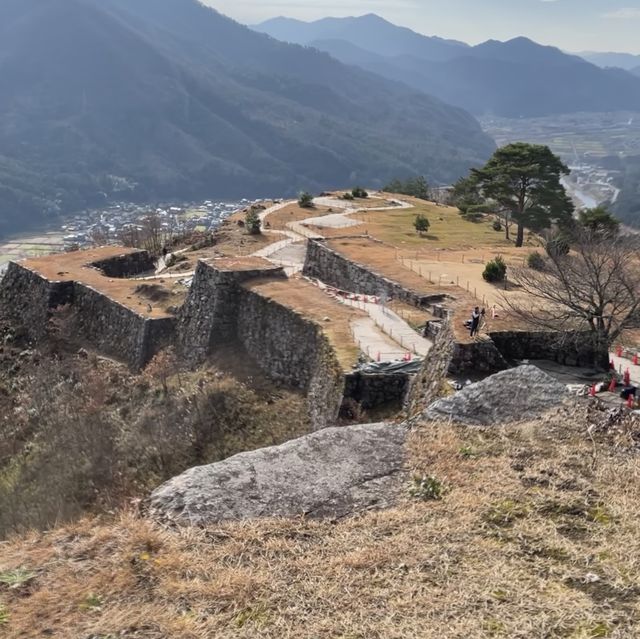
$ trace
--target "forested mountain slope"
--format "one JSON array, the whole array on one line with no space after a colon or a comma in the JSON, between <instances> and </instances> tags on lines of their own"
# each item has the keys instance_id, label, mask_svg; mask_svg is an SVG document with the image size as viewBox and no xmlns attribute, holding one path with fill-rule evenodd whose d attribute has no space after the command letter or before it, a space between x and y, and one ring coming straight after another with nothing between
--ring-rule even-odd
<instances>
[{"instance_id":1,"label":"forested mountain slope","mask_svg":"<svg viewBox=\"0 0 640 639\"><path fill-rule=\"evenodd\" d=\"M47 215L110 199L137 199L288 195L302 188L316 189L359 182L375 186L398 174L426 173L434 181L451 181L490 154L494 145L468 113L402 85L344 65L315 50L282 43L240 25L193 0L5 0L0 5L0 234L39 222Z\"/></svg>"}]
</instances>

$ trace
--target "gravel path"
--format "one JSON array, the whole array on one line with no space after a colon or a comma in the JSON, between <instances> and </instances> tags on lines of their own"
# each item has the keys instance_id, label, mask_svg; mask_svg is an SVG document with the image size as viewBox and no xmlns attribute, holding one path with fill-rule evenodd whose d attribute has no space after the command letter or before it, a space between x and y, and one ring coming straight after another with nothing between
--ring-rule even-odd
<instances>
[{"instance_id":1,"label":"gravel path","mask_svg":"<svg viewBox=\"0 0 640 639\"><path fill-rule=\"evenodd\" d=\"M358 308L367 312L376 327L391 338L400 348L403 353L410 352L418 356L423 358L428 354L432 347L433 343L421 336L399 316L389 309L377 304L355 300L345 299L344 303L355 308Z\"/></svg>"}]
</instances>

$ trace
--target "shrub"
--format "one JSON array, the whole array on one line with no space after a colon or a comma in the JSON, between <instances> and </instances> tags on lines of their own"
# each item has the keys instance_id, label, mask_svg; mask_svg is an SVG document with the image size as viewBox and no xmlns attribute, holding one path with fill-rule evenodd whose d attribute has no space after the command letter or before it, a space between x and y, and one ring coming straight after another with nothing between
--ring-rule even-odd
<instances>
[{"instance_id":1,"label":"shrub","mask_svg":"<svg viewBox=\"0 0 640 639\"><path fill-rule=\"evenodd\" d=\"M395 179L393 180L383 188L383 192L401 194L414 197L425 200L430 200L432 198L428 184L425 177L421 176L405 179L407 180Z\"/></svg>"},{"instance_id":2,"label":"shrub","mask_svg":"<svg viewBox=\"0 0 640 639\"><path fill-rule=\"evenodd\" d=\"M466 220L472 222L479 222L483 220L487 211L487 208L485 204L481 204L479 205L471 205L463 208L459 208L459 212L462 217Z\"/></svg>"},{"instance_id":3,"label":"shrub","mask_svg":"<svg viewBox=\"0 0 640 639\"><path fill-rule=\"evenodd\" d=\"M426 475L421 477L417 476L413 478L411 486L409 488L409 494L411 497L425 501L434 500L441 500L446 491L446 488L443 482L435 477Z\"/></svg>"},{"instance_id":4,"label":"shrub","mask_svg":"<svg viewBox=\"0 0 640 639\"><path fill-rule=\"evenodd\" d=\"M527 258L527 263L528 267L534 270L541 271L545 269L545 259L540 253L536 251L529 254Z\"/></svg>"},{"instance_id":5,"label":"shrub","mask_svg":"<svg viewBox=\"0 0 640 639\"><path fill-rule=\"evenodd\" d=\"M415 219L414 224L415 229L421 236L428 231L430 227L430 223L428 219L423 214L418 214Z\"/></svg>"},{"instance_id":6,"label":"shrub","mask_svg":"<svg viewBox=\"0 0 640 639\"><path fill-rule=\"evenodd\" d=\"M313 208L313 197L310 193L306 192L302 192L299 197L298 201L298 205L302 208Z\"/></svg>"},{"instance_id":7,"label":"shrub","mask_svg":"<svg viewBox=\"0 0 640 639\"><path fill-rule=\"evenodd\" d=\"M566 236L562 235L558 235L548 241L545 248L548 255L552 257L556 257L569 254L570 249L570 244L569 240Z\"/></svg>"},{"instance_id":8,"label":"shrub","mask_svg":"<svg viewBox=\"0 0 640 639\"><path fill-rule=\"evenodd\" d=\"M355 199L353 194L350 192L346 192L342 197L343 200L353 200Z\"/></svg>"},{"instance_id":9,"label":"shrub","mask_svg":"<svg viewBox=\"0 0 640 639\"><path fill-rule=\"evenodd\" d=\"M368 192L364 189L360 187L354 187L352 190L351 195L352 193L353 198L359 198L364 199L368 198Z\"/></svg>"},{"instance_id":10,"label":"shrub","mask_svg":"<svg viewBox=\"0 0 640 639\"><path fill-rule=\"evenodd\" d=\"M483 279L488 282L492 283L504 281L506 276L507 268L506 264L501 256L497 256L494 260L489 261L486 265L483 274Z\"/></svg>"},{"instance_id":11,"label":"shrub","mask_svg":"<svg viewBox=\"0 0 640 639\"><path fill-rule=\"evenodd\" d=\"M257 210L252 207L246 214L245 219L245 224L249 234L253 235L257 235L261 233L261 228L262 224L259 216Z\"/></svg>"},{"instance_id":12,"label":"shrub","mask_svg":"<svg viewBox=\"0 0 640 639\"><path fill-rule=\"evenodd\" d=\"M495 220L492 225L493 230L497 232L501 232L502 230L502 225L500 221L499 220Z\"/></svg>"}]
</instances>

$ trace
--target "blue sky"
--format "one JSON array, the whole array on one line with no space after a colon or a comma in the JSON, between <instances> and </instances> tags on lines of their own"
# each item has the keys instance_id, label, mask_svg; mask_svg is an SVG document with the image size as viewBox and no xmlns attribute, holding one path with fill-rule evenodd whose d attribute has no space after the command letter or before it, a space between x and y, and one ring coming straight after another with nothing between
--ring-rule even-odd
<instances>
[{"instance_id":1,"label":"blue sky","mask_svg":"<svg viewBox=\"0 0 640 639\"><path fill-rule=\"evenodd\" d=\"M254 23L280 15L310 20L328 16L348 16L374 12L389 20L425 34L459 39L474 44L490 38L504 40L522 34L544 44L549 44L573 51L589 50L630 52L640 54L640 0L272 0L203 0L223 13L241 22Z\"/></svg>"}]
</instances>

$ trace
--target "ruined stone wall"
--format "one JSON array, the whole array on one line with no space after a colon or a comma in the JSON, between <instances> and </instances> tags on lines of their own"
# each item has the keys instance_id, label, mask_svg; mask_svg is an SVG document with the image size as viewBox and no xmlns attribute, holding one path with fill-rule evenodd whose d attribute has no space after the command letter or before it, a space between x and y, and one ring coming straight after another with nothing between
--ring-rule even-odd
<instances>
[{"instance_id":1,"label":"ruined stone wall","mask_svg":"<svg viewBox=\"0 0 640 639\"><path fill-rule=\"evenodd\" d=\"M596 365L607 367L609 359L608 353L606 348L599 351L592 342L590 333L584 333L580 334L572 333L561 334L547 331L503 331L489 334L491 338L503 356L510 361L527 359L532 360L544 359L554 361L567 366L585 366L590 367Z\"/></svg>"},{"instance_id":2,"label":"ruined stone wall","mask_svg":"<svg viewBox=\"0 0 640 639\"><path fill-rule=\"evenodd\" d=\"M72 302L74 290L72 282L51 282L35 272L17 263L11 262L0 284L0 313L19 327L30 337L37 340L43 337L46 331L51 309Z\"/></svg>"},{"instance_id":3,"label":"ruined stone wall","mask_svg":"<svg viewBox=\"0 0 640 639\"><path fill-rule=\"evenodd\" d=\"M251 291L242 289L237 325L237 335L241 343L269 376L286 384L306 391L313 426L316 430L335 424L344 393L344 375L332 347L318 325L292 310Z\"/></svg>"},{"instance_id":4,"label":"ruined stone wall","mask_svg":"<svg viewBox=\"0 0 640 639\"><path fill-rule=\"evenodd\" d=\"M91 266L103 272L107 277L118 278L122 278L133 277L151 271L155 271L155 267L154 260L147 251L137 251L117 256L111 257L91 263Z\"/></svg>"},{"instance_id":5,"label":"ruined stone wall","mask_svg":"<svg viewBox=\"0 0 640 639\"><path fill-rule=\"evenodd\" d=\"M419 307L424 307L444 300L446 295L425 295L405 288L399 284L348 259L327 246L323 240L309 240L308 248L303 272L306 276L316 278L327 284L346 291L362 294L373 295L379 295L384 294L389 298L397 299Z\"/></svg>"},{"instance_id":6,"label":"ruined stone wall","mask_svg":"<svg viewBox=\"0 0 640 639\"><path fill-rule=\"evenodd\" d=\"M78 337L85 340L99 351L128 363L133 369L143 368L160 349L172 343L175 336L175 320L171 318L152 319L138 314L85 284L76 282L74 296L74 312L72 318L72 328Z\"/></svg>"},{"instance_id":7,"label":"ruined stone wall","mask_svg":"<svg viewBox=\"0 0 640 639\"><path fill-rule=\"evenodd\" d=\"M491 339L482 339L469 343L455 343L453 351L453 354L449 368L450 373L456 375L463 374L467 372L479 372L494 373L509 368L508 363Z\"/></svg>"},{"instance_id":8,"label":"ruined stone wall","mask_svg":"<svg viewBox=\"0 0 640 639\"><path fill-rule=\"evenodd\" d=\"M178 319L178 349L181 357L191 364L201 364L217 344L222 344L235 338L240 294L240 283L265 274L265 270L229 271L222 271L207 263L200 261L197 266L188 297L180 312ZM267 272L273 277L286 277L283 269L275 267Z\"/></svg>"},{"instance_id":9,"label":"ruined stone wall","mask_svg":"<svg viewBox=\"0 0 640 639\"><path fill-rule=\"evenodd\" d=\"M366 410L396 402L403 403L409 389L412 376L405 374L367 374L358 372L347 375L344 396L357 402Z\"/></svg>"}]
</instances>

